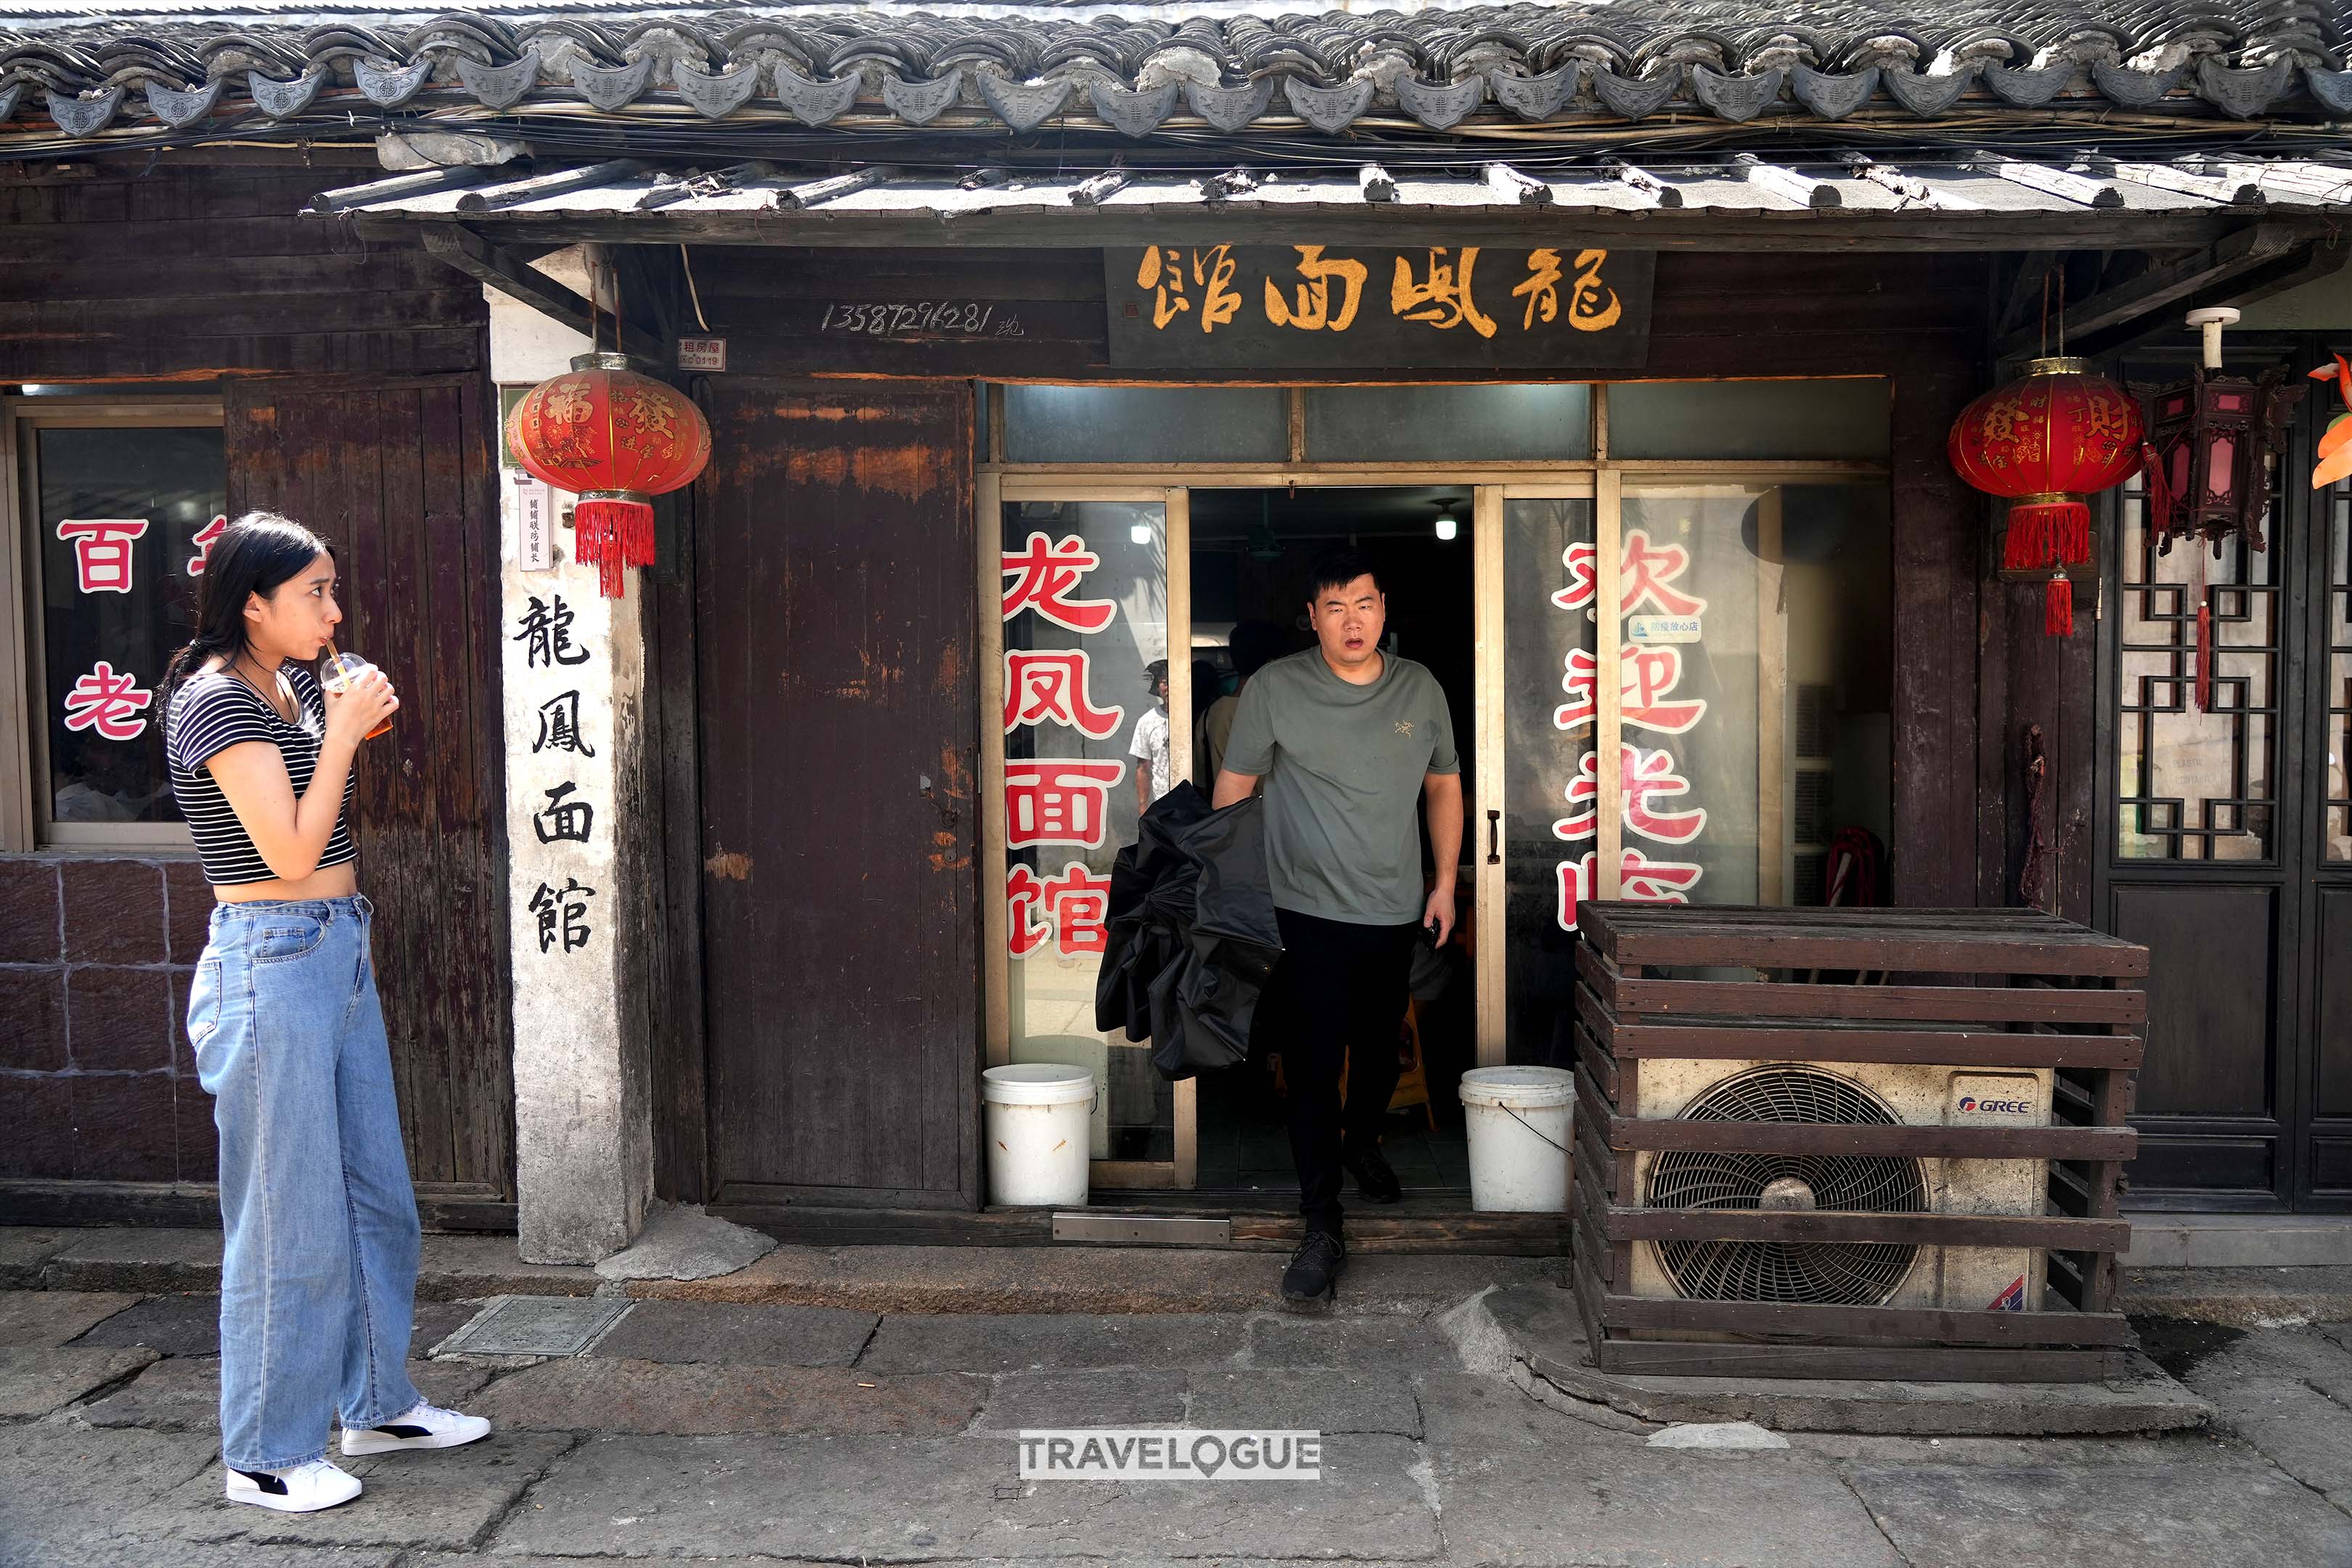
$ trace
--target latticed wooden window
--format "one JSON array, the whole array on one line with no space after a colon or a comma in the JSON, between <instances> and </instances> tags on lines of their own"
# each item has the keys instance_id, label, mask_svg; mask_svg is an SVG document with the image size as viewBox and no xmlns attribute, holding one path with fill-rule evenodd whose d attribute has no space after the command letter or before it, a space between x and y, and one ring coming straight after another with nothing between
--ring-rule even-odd
<instances>
[{"instance_id":1,"label":"latticed wooden window","mask_svg":"<svg viewBox=\"0 0 2352 1568\"><path fill-rule=\"evenodd\" d=\"M2238 537L2225 542L2218 558L2210 547L2184 540L2163 554L2147 524L2144 489L2137 479L2122 492L2118 708L2118 855L2136 859L2259 861L2273 858L2284 572L2288 569L2276 507L2266 531L2272 548L2251 552ZM2200 679L2200 645L2209 668Z\"/></svg>"}]
</instances>

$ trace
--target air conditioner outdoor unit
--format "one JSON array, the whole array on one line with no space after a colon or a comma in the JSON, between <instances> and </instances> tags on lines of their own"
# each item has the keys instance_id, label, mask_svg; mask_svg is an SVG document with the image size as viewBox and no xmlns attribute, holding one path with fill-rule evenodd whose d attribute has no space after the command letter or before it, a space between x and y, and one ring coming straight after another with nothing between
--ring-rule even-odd
<instances>
[{"instance_id":1,"label":"air conditioner outdoor unit","mask_svg":"<svg viewBox=\"0 0 2352 1568\"><path fill-rule=\"evenodd\" d=\"M2009 1310L2042 1309L2047 1255L2039 1248L1736 1240L1667 1240L1634 1244L1630 1295L1655 1299ZM2050 1126L2053 1087L2050 1068L1998 1070L1914 1065L1735 1061L1650 1058L1641 1061L1636 1114L1642 1118L1962 1127L2041 1128ZM1807 1210L2028 1216L2045 1214L2048 1162L2032 1159L1958 1159L1899 1155L1761 1154L1664 1149L1637 1155L1633 1188L1641 1205L1655 1209Z\"/></svg>"}]
</instances>

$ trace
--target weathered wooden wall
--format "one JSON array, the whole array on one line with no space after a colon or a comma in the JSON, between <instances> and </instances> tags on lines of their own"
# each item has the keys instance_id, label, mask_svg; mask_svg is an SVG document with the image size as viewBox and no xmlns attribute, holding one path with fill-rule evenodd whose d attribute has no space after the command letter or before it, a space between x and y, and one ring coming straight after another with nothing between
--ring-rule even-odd
<instances>
[{"instance_id":1,"label":"weathered wooden wall","mask_svg":"<svg viewBox=\"0 0 2352 1568\"><path fill-rule=\"evenodd\" d=\"M0 382L116 379L206 380L224 373L352 372L400 374L483 370L488 313L478 286L413 247L364 242L334 222L297 216L313 194L367 175L354 167L213 166L139 160L55 165L0 165Z\"/></svg>"},{"instance_id":2,"label":"weathered wooden wall","mask_svg":"<svg viewBox=\"0 0 2352 1568\"><path fill-rule=\"evenodd\" d=\"M381 910L376 954L413 1163L427 1223L463 1227L511 1225L511 1114L499 786L502 738L492 645L496 563L485 306L478 286L410 247L364 244L335 225L297 216L311 194L357 178L352 166L194 165L146 159L0 169L0 381L215 384L230 406L226 478L232 507L278 506L319 528L342 549L348 643L398 672L407 703L394 735L371 744L360 800L363 884ZM20 1221L144 1218L205 1224L215 1160L210 1100L196 1084L184 1030L186 987L212 901L193 854L0 856L0 1124L32 1131L0 1151L0 1216Z\"/></svg>"},{"instance_id":3,"label":"weathered wooden wall","mask_svg":"<svg viewBox=\"0 0 2352 1568\"><path fill-rule=\"evenodd\" d=\"M968 1209L978 1207L977 1079L982 1064L977 870L979 705L970 392L960 384L888 388L729 381L706 393L719 454L697 485L702 931L707 988L709 1201L741 1219L790 1204Z\"/></svg>"},{"instance_id":4,"label":"weathered wooden wall","mask_svg":"<svg viewBox=\"0 0 2352 1568\"><path fill-rule=\"evenodd\" d=\"M404 697L391 732L367 743L361 762L356 811L362 888L378 908L374 952L413 1175L422 1193L442 1203L499 1205L512 1199L513 1117L498 609L498 512L488 388L475 376L381 380L279 378L233 384L226 423L231 510L281 510L320 532L337 549L344 620L338 641L391 671Z\"/></svg>"}]
</instances>

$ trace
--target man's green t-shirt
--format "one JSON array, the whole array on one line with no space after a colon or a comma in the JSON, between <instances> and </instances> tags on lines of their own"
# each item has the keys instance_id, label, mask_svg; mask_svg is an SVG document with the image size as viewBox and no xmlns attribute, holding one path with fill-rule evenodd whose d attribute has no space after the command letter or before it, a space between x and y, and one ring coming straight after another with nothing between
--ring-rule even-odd
<instances>
[{"instance_id":1,"label":"man's green t-shirt","mask_svg":"<svg viewBox=\"0 0 2352 1568\"><path fill-rule=\"evenodd\" d=\"M1424 666L1386 654L1380 677L1368 685L1351 685L1332 670L1318 647L1267 664L1243 689L1223 763L1225 771L1265 777L1266 827L1271 888L1276 907L1351 924L1400 925L1419 921L1425 901L1416 809L1425 773L1456 773L1460 767L1444 693Z\"/></svg>"}]
</instances>

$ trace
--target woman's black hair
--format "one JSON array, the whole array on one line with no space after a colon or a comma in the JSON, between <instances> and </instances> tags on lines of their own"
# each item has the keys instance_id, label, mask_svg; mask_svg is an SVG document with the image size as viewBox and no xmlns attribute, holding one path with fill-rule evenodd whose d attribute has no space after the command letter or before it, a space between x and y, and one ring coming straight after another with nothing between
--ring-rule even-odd
<instances>
[{"instance_id":1,"label":"woman's black hair","mask_svg":"<svg viewBox=\"0 0 2352 1568\"><path fill-rule=\"evenodd\" d=\"M244 612L248 598L257 593L268 600L283 584L299 575L323 552L332 556L331 547L305 527L279 514L257 510L241 515L213 542L199 584L196 630L194 638L171 658L164 677L161 705L167 720L172 700L180 685L214 656L233 661L249 644Z\"/></svg>"}]
</instances>

